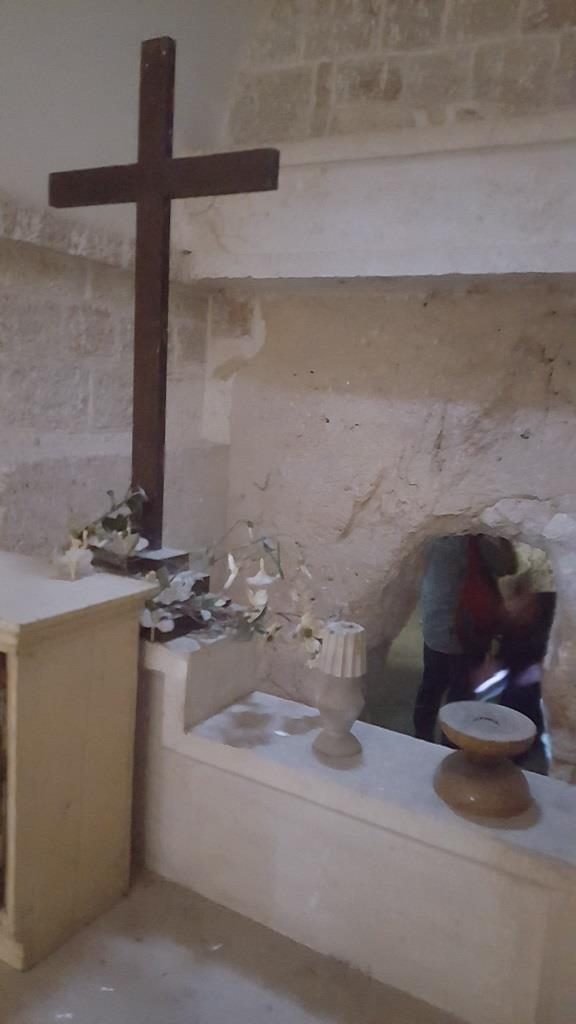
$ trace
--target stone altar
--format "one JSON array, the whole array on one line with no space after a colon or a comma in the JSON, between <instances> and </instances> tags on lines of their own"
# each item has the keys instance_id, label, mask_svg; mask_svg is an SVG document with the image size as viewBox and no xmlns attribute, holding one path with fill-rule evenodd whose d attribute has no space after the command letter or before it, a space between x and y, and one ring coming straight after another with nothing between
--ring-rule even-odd
<instances>
[{"instance_id":1,"label":"stone altar","mask_svg":"<svg viewBox=\"0 0 576 1024\"><path fill-rule=\"evenodd\" d=\"M194 690L204 679L203 659L194 673L194 654L187 672L149 672L143 679L149 707L144 830L146 863L152 870L324 954L334 956L389 984L475 1024L572 1024L576 992L573 967L576 909L576 789L564 783L534 775L529 776L536 807L512 821L475 823L456 816L433 791L432 779L446 749L362 723L356 726L364 756L338 771L317 760L311 749L321 718L310 706L255 692L191 728L185 716L187 686ZM233 641L226 657L234 663Z\"/></svg>"}]
</instances>

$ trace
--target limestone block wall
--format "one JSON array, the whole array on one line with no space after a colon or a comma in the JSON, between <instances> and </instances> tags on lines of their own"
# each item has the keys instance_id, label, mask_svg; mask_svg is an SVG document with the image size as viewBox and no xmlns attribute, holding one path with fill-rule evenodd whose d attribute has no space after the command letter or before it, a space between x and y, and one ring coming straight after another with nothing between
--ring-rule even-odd
<instances>
[{"instance_id":1,"label":"limestone block wall","mask_svg":"<svg viewBox=\"0 0 576 1024\"><path fill-rule=\"evenodd\" d=\"M239 143L302 139L324 135L378 131L465 121L492 120L515 115L573 107L576 96L576 4L571 0L272 0L265 4L245 65L237 80L229 121L229 139Z\"/></svg>"},{"instance_id":2,"label":"limestone block wall","mask_svg":"<svg viewBox=\"0 0 576 1024\"><path fill-rule=\"evenodd\" d=\"M130 482L130 431L131 427L133 291L129 244L97 237L90 230L75 231L49 214L21 209L4 199L0 204L0 378L0 548L47 554L64 539L71 516L90 518L104 507L108 488L121 492ZM169 369L166 538L169 543L189 546L208 542L218 521L224 522L227 462L226 447L205 443L200 435L208 297L194 288L175 281L171 290Z\"/></svg>"},{"instance_id":3,"label":"limestone block wall","mask_svg":"<svg viewBox=\"0 0 576 1024\"><path fill-rule=\"evenodd\" d=\"M248 517L270 531L297 538L304 545L314 577L319 613L342 612L368 626L377 680L384 684L383 666L388 647L414 605L424 541L429 535L483 529L546 546L557 564L560 607L546 692L562 770L576 778L576 576L576 448L573 442L576 394L576 365L573 348L576 293L574 276L557 275L381 281L341 281L259 286L256 295L258 339L251 352L239 340L236 361L228 361L228 377L232 390L229 411L230 462L229 522ZM268 687L305 700L312 699L311 680L303 664L279 646L266 667Z\"/></svg>"}]
</instances>

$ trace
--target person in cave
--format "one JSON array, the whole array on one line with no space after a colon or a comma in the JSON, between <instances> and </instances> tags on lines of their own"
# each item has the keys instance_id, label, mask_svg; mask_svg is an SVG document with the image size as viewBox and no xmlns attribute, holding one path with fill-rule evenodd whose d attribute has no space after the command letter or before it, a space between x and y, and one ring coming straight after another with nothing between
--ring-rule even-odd
<instances>
[{"instance_id":1,"label":"person in cave","mask_svg":"<svg viewBox=\"0 0 576 1024\"><path fill-rule=\"evenodd\" d=\"M421 590L421 607L424 647L422 680L416 697L413 720L415 737L433 742L439 709L442 703L470 699L473 695L472 677L474 671L483 663L500 629L503 603L497 583L497 577L514 574L516 567L515 551L509 541L482 535L453 535L434 539L430 544Z\"/></svg>"},{"instance_id":2,"label":"person in cave","mask_svg":"<svg viewBox=\"0 0 576 1024\"><path fill-rule=\"evenodd\" d=\"M556 601L552 569L545 553L522 544L516 544L517 574L499 581L505 608L498 654L498 661L508 673L506 684L500 698L500 703L524 714L532 720L537 728L537 742L545 731L541 703L541 674L555 611Z\"/></svg>"}]
</instances>

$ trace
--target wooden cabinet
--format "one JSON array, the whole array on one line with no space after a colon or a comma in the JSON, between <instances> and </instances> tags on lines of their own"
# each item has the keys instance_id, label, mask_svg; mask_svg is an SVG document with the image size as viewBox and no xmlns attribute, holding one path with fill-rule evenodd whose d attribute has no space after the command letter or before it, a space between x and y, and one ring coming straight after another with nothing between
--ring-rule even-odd
<instances>
[{"instance_id":1,"label":"wooden cabinet","mask_svg":"<svg viewBox=\"0 0 576 1024\"><path fill-rule=\"evenodd\" d=\"M50 567L36 560L0 552L0 722L3 728L2 821L3 870L0 921L0 958L19 969L32 965L60 944L66 937L113 905L127 890L129 875L133 745L138 658L138 613L151 589L147 583L98 573L72 583L54 578Z\"/></svg>"}]
</instances>

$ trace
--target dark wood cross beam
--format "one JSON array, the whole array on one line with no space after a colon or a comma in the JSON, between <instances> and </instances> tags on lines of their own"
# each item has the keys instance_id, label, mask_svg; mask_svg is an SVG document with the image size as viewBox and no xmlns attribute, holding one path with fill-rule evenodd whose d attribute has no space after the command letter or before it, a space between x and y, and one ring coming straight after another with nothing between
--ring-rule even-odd
<instances>
[{"instance_id":1,"label":"dark wood cross beam","mask_svg":"<svg viewBox=\"0 0 576 1024\"><path fill-rule=\"evenodd\" d=\"M165 431L171 199L275 190L278 184L279 155L277 150L265 149L176 159L172 157L175 54L175 42L170 38L159 38L143 42L141 52L138 163L50 174L49 201L52 206L62 208L133 202L137 205L135 280L133 436L132 441L132 481L148 494L143 531L153 548L162 544L165 444Z\"/></svg>"}]
</instances>

